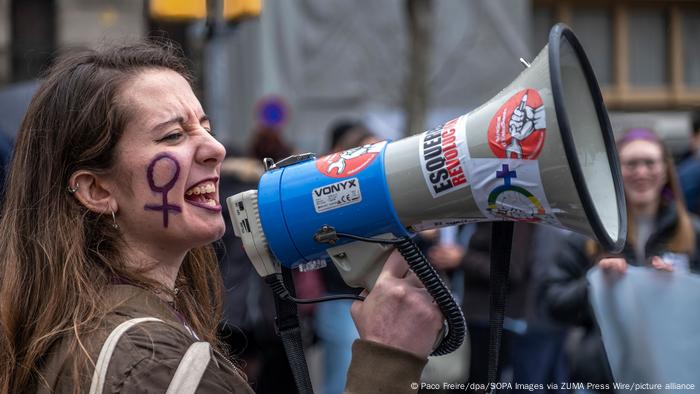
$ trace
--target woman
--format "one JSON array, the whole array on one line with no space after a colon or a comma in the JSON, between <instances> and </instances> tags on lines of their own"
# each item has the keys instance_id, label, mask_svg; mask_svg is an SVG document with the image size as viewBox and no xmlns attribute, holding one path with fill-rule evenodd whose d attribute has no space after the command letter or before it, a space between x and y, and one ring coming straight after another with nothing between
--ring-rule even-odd
<instances>
[{"instance_id":1,"label":"woman","mask_svg":"<svg viewBox=\"0 0 700 394\"><path fill-rule=\"evenodd\" d=\"M244 378L223 356L215 334L220 314L220 280L215 257L209 244L223 235L224 225L218 193L218 178L225 151L213 136L209 120L192 91L184 63L172 48L140 44L101 51L87 51L66 56L54 65L32 101L19 132L8 182L0 229L4 235L0 243L0 392L129 392L163 392L187 384L201 392L250 392ZM356 361L346 389L350 392L375 391L380 378L367 372L367 364L384 371L383 383L406 392L411 380L416 380L442 323L439 312L405 266L387 264L375 288L365 301L352 307L362 340L354 344Z\"/></svg>"},{"instance_id":2,"label":"woman","mask_svg":"<svg viewBox=\"0 0 700 394\"><path fill-rule=\"evenodd\" d=\"M623 275L628 265L646 266L665 271L683 271L700 269L700 256L697 252L700 230L697 220L689 215L683 203L671 156L657 136L649 129L632 129L625 133L617 144L620 159L628 213L628 236L622 254L613 256L604 254L599 246L578 236L572 236L556 259L545 280L544 299L548 310L555 319L584 328L585 334L572 357L572 380L593 383L606 383L611 387L612 378L598 329L588 303L586 272L596 264L611 275Z\"/></svg>"}]
</instances>

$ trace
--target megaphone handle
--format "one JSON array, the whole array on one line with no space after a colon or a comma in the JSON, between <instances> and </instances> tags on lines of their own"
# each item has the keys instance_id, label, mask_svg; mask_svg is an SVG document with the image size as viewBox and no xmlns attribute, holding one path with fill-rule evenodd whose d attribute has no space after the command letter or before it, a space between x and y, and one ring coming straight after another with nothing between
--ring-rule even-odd
<instances>
[{"instance_id":1,"label":"megaphone handle","mask_svg":"<svg viewBox=\"0 0 700 394\"><path fill-rule=\"evenodd\" d=\"M381 243L356 241L327 249L327 253L337 268L344 281L351 287L364 288L368 290L372 289L387 259L394 249L394 245Z\"/></svg>"}]
</instances>

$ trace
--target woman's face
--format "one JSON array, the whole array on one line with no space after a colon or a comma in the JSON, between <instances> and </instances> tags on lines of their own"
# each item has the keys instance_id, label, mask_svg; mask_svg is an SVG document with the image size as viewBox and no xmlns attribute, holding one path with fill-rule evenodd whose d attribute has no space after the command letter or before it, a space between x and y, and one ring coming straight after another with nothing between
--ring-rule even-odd
<instances>
[{"instance_id":1,"label":"woman's face","mask_svg":"<svg viewBox=\"0 0 700 394\"><path fill-rule=\"evenodd\" d=\"M632 207L641 207L658 203L663 188L667 180L666 173L666 167L662 147L658 144L653 142L642 140L635 140L623 146L619 153L622 169L623 180L627 199Z\"/></svg>"},{"instance_id":2,"label":"woman's face","mask_svg":"<svg viewBox=\"0 0 700 394\"><path fill-rule=\"evenodd\" d=\"M119 103L127 108L128 119L125 129L116 149L116 162L112 177L114 181L113 194L118 205L117 222L129 245L138 247L153 255L182 254L191 248L204 245L220 238L225 230L218 193L220 167L225 155L225 149L210 133L210 123L187 81L176 72L165 69L152 69L142 72L124 86L118 98Z\"/></svg>"}]
</instances>

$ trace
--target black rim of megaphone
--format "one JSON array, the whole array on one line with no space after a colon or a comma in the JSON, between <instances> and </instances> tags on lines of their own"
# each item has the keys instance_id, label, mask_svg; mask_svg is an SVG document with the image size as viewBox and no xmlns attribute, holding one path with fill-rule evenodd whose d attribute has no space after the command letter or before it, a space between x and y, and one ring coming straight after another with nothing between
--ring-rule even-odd
<instances>
[{"instance_id":1,"label":"black rim of megaphone","mask_svg":"<svg viewBox=\"0 0 700 394\"><path fill-rule=\"evenodd\" d=\"M624 245L627 231L626 208L619 163L612 129L598 84L591 66L580 43L571 29L564 24L556 24L551 30L549 37L549 69L557 118L566 155L578 194L595 235L604 248L610 251L617 252L621 251ZM608 234L596 209L581 168L576 149L564 102L563 86L560 69L560 48L562 35L567 39L579 60L583 72L594 104L612 174L618 207L619 235L617 240L612 239Z\"/></svg>"}]
</instances>

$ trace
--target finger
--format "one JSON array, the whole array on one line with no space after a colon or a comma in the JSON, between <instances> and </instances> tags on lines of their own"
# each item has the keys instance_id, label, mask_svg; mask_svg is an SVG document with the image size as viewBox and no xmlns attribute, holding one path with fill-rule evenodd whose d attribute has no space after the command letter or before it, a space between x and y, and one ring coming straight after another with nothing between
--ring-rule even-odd
<instances>
[{"instance_id":1,"label":"finger","mask_svg":"<svg viewBox=\"0 0 700 394\"><path fill-rule=\"evenodd\" d=\"M615 267L618 272L622 273L626 272L627 266L627 264L625 260L623 259L618 259L614 262L616 263L616 267Z\"/></svg>"},{"instance_id":2,"label":"finger","mask_svg":"<svg viewBox=\"0 0 700 394\"><path fill-rule=\"evenodd\" d=\"M423 288L424 286L423 284L417 276L413 271L409 270L405 276L404 279L408 285L409 285L416 288Z\"/></svg>"},{"instance_id":3,"label":"finger","mask_svg":"<svg viewBox=\"0 0 700 394\"><path fill-rule=\"evenodd\" d=\"M519 110L524 110L527 102L528 96L527 91L522 97L518 107Z\"/></svg>"},{"instance_id":4,"label":"finger","mask_svg":"<svg viewBox=\"0 0 700 394\"><path fill-rule=\"evenodd\" d=\"M380 277L388 276L396 278L401 278L405 275L408 268L407 264L403 258L398 252L393 252L390 256L384 266L381 273L380 272Z\"/></svg>"},{"instance_id":5,"label":"finger","mask_svg":"<svg viewBox=\"0 0 700 394\"><path fill-rule=\"evenodd\" d=\"M461 257L465 252L465 248L462 246L457 244L453 244L449 246L450 250L457 254Z\"/></svg>"},{"instance_id":6,"label":"finger","mask_svg":"<svg viewBox=\"0 0 700 394\"><path fill-rule=\"evenodd\" d=\"M441 250L436 250L432 251L429 251L427 258L428 258L428 261L433 262L436 260L440 260L445 258L447 255L445 251Z\"/></svg>"},{"instance_id":7,"label":"finger","mask_svg":"<svg viewBox=\"0 0 700 394\"><path fill-rule=\"evenodd\" d=\"M673 271L673 267L671 264L667 263L661 258L658 256L653 256L651 261L653 267L659 270L670 272Z\"/></svg>"},{"instance_id":8,"label":"finger","mask_svg":"<svg viewBox=\"0 0 700 394\"><path fill-rule=\"evenodd\" d=\"M602 269L608 269L610 266L610 260L612 259L603 259L599 261L598 266Z\"/></svg>"},{"instance_id":9,"label":"finger","mask_svg":"<svg viewBox=\"0 0 700 394\"><path fill-rule=\"evenodd\" d=\"M616 264L617 264L618 261L623 260L624 262L624 259L618 258L602 258L599 262L598 264L601 265L610 266Z\"/></svg>"},{"instance_id":10,"label":"finger","mask_svg":"<svg viewBox=\"0 0 700 394\"><path fill-rule=\"evenodd\" d=\"M421 292L421 294L430 305L434 308L436 308L442 315L442 310L440 310L440 308L437 304L437 302L433 296L424 288L423 288L416 290ZM440 316L443 317L445 316Z\"/></svg>"},{"instance_id":11,"label":"finger","mask_svg":"<svg viewBox=\"0 0 700 394\"><path fill-rule=\"evenodd\" d=\"M625 273L627 265L625 260L621 258L603 258L598 264L601 268L607 272L612 272Z\"/></svg>"}]
</instances>

